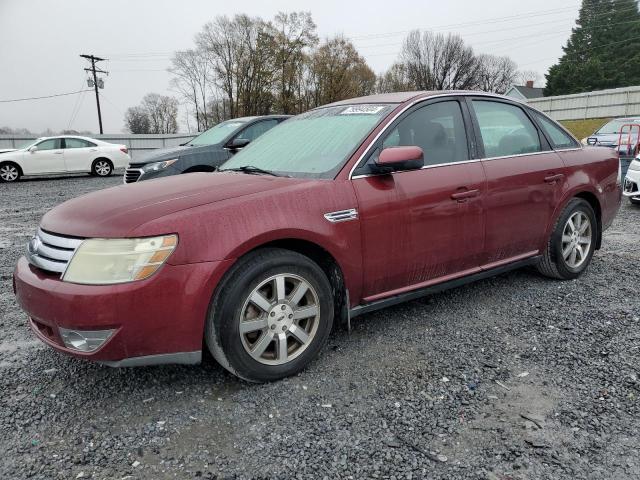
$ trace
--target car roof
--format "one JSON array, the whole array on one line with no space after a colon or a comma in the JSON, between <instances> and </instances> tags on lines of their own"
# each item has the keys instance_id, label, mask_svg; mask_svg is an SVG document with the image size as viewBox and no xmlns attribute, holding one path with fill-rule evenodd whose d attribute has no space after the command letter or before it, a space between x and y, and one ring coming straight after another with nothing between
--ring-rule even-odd
<instances>
[{"instance_id":1,"label":"car roof","mask_svg":"<svg viewBox=\"0 0 640 480\"><path fill-rule=\"evenodd\" d=\"M401 104L419 98L424 99L435 96L456 95L470 95L487 96L496 98L500 98L512 101L515 99L505 96L481 91L465 90L442 90L438 91L419 91L397 92L377 94L338 101L322 107L332 106L379 103L390 104Z\"/></svg>"}]
</instances>

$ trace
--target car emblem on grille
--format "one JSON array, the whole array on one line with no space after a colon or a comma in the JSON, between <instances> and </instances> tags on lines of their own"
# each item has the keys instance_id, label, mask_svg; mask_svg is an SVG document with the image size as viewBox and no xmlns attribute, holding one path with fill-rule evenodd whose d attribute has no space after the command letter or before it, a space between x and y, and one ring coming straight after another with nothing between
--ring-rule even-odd
<instances>
[{"instance_id":1,"label":"car emblem on grille","mask_svg":"<svg viewBox=\"0 0 640 480\"><path fill-rule=\"evenodd\" d=\"M27 246L28 252L33 255L37 253L39 249L41 244L41 241L38 236L34 236L29 242Z\"/></svg>"}]
</instances>

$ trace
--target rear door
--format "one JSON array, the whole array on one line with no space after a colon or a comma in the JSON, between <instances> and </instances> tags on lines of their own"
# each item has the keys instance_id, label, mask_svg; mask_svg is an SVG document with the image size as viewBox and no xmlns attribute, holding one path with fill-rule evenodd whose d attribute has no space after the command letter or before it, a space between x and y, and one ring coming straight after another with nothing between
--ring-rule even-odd
<instances>
[{"instance_id":1,"label":"rear door","mask_svg":"<svg viewBox=\"0 0 640 480\"><path fill-rule=\"evenodd\" d=\"M26 152L23 158L23 168L24 174L28 175L50 173L61 173L65 171L64 157L60 138L50 138L42 141L36 144L37 149L31 152Z\"/></svg>"},{"instance_id":2,"label":"rear door","mask_svg":"<svg viewBox=\"0 0 640 480\"><path fill-rule=\"evenodd\" d=\"M70 172L78 171L89 172L91 169L91 162L97 157L98 149L94 143L78 138L63 138L64 154L64 159L66 170Z\"/></svg>"},{"instance_id":3,"label":"rear door","mask_svg":"<svg viewBox=\"0 0 640 480\"><path fill-rule=\"evenodd\" d=\"M487 190L485 202L486 216L485 255L484 262L486 268L538 254L544 244L547 227L556 206L560 200L562 188L565 178L565 168L561 159L554 151L523 108L507 101L483 97L467 100L473 115L479 147L483 152L483 164L487 180Z\"/></svg>"},{"instance_id":4,"label":"rear door","mask_svg":"<svg viewBox=\"0 0 640 480\"><path fill-rule=\"evenodd\" d=\"M473 148L467 137L468 114L462 100L449 98L415 106L393 123L373 147L365 165L355 170L352 179L358 200L358 209L363 241L363 280L365 301L371 301L478 271L483 252L484 225L482 199L485 181L481 163L473 159ZM383 175L373 173L369 166L384 147L414 145L422 148L425 156L425 167L419 170L406 171Z\"/></svg>"}]
</instances>

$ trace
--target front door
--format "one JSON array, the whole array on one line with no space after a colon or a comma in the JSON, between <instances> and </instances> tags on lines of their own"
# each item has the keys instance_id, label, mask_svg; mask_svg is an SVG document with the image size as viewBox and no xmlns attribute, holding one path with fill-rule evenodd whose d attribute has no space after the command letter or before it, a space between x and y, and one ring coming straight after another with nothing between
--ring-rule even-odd
<instances>
[{"instance_id":1,"label":"front door","mask_svg":"<svg viewBox=\"0 0 640 480\"><path fill-rule=\"evenodd\" d=\"M555 207L560 199L562 186L565 180L565 168L561 159L552 149L522 107L498 100L477 98L470 101L479 134L480 148L485 149L483 163L487 179L487 189L485 205L486 213L486 231L485 246L487 254L483 263L488 267L538 254Z\"/></svg>"},{"instance_id":2,"label":"front door","mask_svg":"<svg viewBox=\"0 0 640 480\"><path fill-rule=\"evenodd\" d=\"M363 280L365 301L372 301L477 271L483 254L484 221L483 212L484 173L480 162L471 160L471 149L467 138L463 107L458 100L447 99L416 106L393 123L388 132L372 149L366 164L354 171L353 182L358 200L358 209L363 241ZM368 174L368 167L384 147L414 145L423 148L425 163L424 169L382 175Z\"/></svg>"},{"instance_id":3,"label":"front door","mask_svg":"<svg viewBox=\"0 0 640 480\"><path fill-rule=\"evenodd\" d=\"M46 139L36 144L36 149L32 151L27 151L24 156L23 169L25 175L32 175L50 173L61 173L65 171L64 158L60 138Z\"/></svg>"}]
</instances>

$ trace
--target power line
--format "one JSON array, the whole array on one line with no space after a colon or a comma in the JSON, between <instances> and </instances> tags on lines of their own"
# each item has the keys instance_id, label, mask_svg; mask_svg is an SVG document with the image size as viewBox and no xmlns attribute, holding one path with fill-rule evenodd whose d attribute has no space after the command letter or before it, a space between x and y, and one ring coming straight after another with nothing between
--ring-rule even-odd
<instances>
[{"instance_id":1,"label":"power line","mask_svg":"<svg viewBox=\"0 0 640 480\"><path fill-rule=\"evenodd\" d=\"M79 90L79 91L64 93L49 95L45 96L33 97L20 98L16 99L0 100L0 103L5 103L25 101L45 99L57 97L73 95L91 90Z\"/></svg>"}]
</instances>

